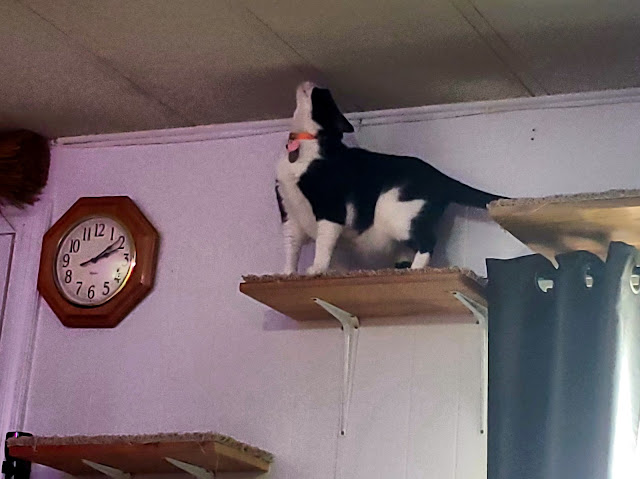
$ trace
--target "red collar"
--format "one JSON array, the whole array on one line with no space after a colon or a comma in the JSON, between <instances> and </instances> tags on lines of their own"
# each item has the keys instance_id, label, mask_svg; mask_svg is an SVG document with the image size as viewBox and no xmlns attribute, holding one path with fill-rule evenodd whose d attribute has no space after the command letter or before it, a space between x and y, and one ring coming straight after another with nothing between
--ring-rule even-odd
<instances>
[{"instance_id":1,"label":"red collar","mask_svg":"<svg viewBox=\"0 0 640 479\"><path fill-rule=\"evenodd\" d=\"M289 135L289 141L300 140L313 140L317 139L317 135L312 134L307 132L291 132Z\"/></svg>"},{"instance_id":2,"label":"red collar","mask_svg":"<svg viewBox=\"0 0 640 479\"><path fill-rule=\"evenodd\" d=\"M298 159L299 153L300 144L300 140L312 140L317 139L317 136L307 132L290 132L289 138L287 142L286 149L289 153L289 162L293 163Z\"/></svg>"}]
</instances>

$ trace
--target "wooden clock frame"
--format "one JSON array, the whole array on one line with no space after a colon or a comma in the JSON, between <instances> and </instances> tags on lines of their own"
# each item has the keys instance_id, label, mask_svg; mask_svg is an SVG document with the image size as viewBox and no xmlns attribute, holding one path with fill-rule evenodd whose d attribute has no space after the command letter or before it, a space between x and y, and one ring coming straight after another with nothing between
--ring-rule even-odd
<instances>
[{"instance_id":1,"label":"wooden clock frame","mask_svg":"<svg viewBox=\"0 0 640 479\"><path fill-rule=\"evenodd\" d=\"M86 197L78 199L64 215L48 230L43 239L38 280L38 290L47 303L65 326L76 328L114 328L148 295L154 285L159 241L159 234L133 201L128 196L113 196L111 197ZM102 305L92 307L78 306L65 299L56 287L55 270L55 258L60 242L68 230L89 216L108 216L123 224L129 231L136 247L136 260L127 282L118 294Z\"/></svg>"}]
</instances>

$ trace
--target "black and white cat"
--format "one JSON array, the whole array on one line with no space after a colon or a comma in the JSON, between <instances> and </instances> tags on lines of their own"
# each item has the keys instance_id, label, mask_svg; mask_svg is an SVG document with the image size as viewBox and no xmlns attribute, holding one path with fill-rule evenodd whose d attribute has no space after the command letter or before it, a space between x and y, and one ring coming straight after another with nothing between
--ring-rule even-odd
<instances>
[{"instance_id":1,"label":"black and white cat","mask_svg":"<svg viewBox=\"0 0 640 479\"><path fill-rule=\"evenodd\" d=\"M347 242L361 254L395 253L397 261L410 260L412 255L411 269L427 267L436 242L436 227L447 205L451 203L483 208L490 202L501 197L477 190L454 180L418 158L382 154L345 146L342 141L343 134L354 131L353 127L338 109L329 91L307 82L300 85L296 92L296 108L293 116L290 135L286 150L277 166L276 192L283 223L285 246L285 274L297 272L301 248L307 241L315 240L315 258L307 274L316 274L328 270L338 240Z\"/></svg>"}]
</instances>

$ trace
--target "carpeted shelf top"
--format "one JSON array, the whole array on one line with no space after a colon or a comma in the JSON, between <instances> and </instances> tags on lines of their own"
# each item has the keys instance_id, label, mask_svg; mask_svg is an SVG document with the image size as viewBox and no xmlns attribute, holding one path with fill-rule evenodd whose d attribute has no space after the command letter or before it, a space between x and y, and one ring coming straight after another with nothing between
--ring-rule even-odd
<instances>
[{"instance_id":1,"label":"carpeted shelf top","mask_svg":"<svg viewBox=\"0 0 640 479\"><path fill-rule=\"evenodd\" d=\"M486 279L478 275L470 269L455 267L449 267L445 268L405 269L356 270L345 272L330 271L321 274L311 275L294 274L244 275L243 280L248 283L300 281L321 279L325 278L329 279L352 278L364 278L380 276L420 276L426 273L433 274L442 274L459 273L464 275L480 284L486 284Z\"/></svg>"},{"instance_id":2,"label":"carpeted shelf top","mask_svg":"<svg viewBox=\"0 0 640 479\"><path fill-rule=\"evenodd\" d=\"M503 199L492 202L489 206L489 210L502 207L515 206L532 206L553 203L571 203L583 201L599 200L620 199L640 197L640 189L614 189L602 192L583 193L575 194L565 194L534 198L523 198Z\"/></svg>"}]
</instances>

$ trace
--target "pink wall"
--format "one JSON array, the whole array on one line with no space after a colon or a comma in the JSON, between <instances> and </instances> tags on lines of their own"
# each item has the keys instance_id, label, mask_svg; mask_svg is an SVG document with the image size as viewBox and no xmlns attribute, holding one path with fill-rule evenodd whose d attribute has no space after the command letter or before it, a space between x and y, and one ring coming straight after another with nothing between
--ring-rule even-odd
<instances>
[{"instance_id":1,"label":"pink wall","mask_svg":"<svg viewBox=\"0 0 640 479\"><path fill-rule=\"evenodd\" d=\"M338 328L302 327L238 294L241 274L279 271L282 263L279 220L273 194L274 162L287 134L280 132L242 138L117 147L55 147L48 196L53 203L54 221L79 197L121 194L132 196L163 237L155 291L115 330L73 330L64 328L45 304L41 306L26 428L37 434L88 434L215 430L273 451L277 457L270 477L281 479L348 478L484 478L485 437L479 434L481 413L480 386L481 334L476 326L433 326L417 320L408 325L361 328L349 436L337 439L341 374L342 337ZM361 144L384 151L420 155L447 172L476 186L510 195L532 195L640 186L637 163L640 146L640 110L636 102L565 109L554 108L553 101L541 100L522 111L464 116L465 106L445 118L404 123L402 111L378 126L366 118L357 135ZM447 219L451 238L440 249L440 259L484 272L484 257L520 255L528 250L482 215L459 209ZM520 110L522 102L496 104Z\"/></svg>"}]
</instances>

